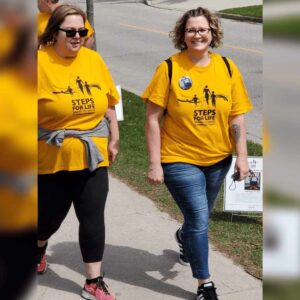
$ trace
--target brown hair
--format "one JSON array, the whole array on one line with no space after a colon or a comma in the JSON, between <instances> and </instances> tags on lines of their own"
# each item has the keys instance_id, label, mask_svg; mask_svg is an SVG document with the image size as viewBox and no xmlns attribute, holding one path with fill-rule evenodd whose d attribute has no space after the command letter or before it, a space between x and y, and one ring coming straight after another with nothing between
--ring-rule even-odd
<instances>
[{"instance_id":1,"label":"brown hair","mask_svg":"<svg viewBox=\"0 0 300 300\"><path fill-rule=\"evenodd\" d=\"M57 41L55 37L61 24L63 23L67 15L81 15L85 24L86 19L86 15L85 14L79 7L71 5L61 5L54 10L49 20L46 28L44 33L40 36L39 41L39 45L43 45L44 46L48 45L53 44Z\"/></svg>"},{"instance_id":2,"label":"brown hair","mask_svg":"<svg viewBox=\"0 0 300 300\"><path fill-rule=\"evenodd\" d=\"M212 34L212 41L210 47L214 48L218 47L222 44L223 34L223 30L219 19L216 14L211 13L210 11L202 7L198 7L198 8L190 10L183 14L183 15L176 23L174 30L170 32L169 36L172 38L173 43L176 49L185 50L187 47L184 41L187 20L192 17L204 16L207 20Z\"/></svg>"}]
</instances>

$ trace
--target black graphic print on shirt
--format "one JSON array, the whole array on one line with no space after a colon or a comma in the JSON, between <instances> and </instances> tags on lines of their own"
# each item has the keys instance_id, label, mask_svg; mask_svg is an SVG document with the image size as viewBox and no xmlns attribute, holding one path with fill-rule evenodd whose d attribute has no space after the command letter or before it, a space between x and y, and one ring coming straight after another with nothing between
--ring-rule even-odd
<instances>
[{"instance_id":1,"label":"black graphic print on shirt","mask_svg":"<svg viewBox=\"0 0 300 300\"><path fill-rule=\"evenodd\" d=\"M95 113L95 102L93 96L93 89L102 90L99 84L92 83L88 83L88 82L81 79L80 76L77 76L74 82L74 85L70 86L70 85L66 88L57 90L52 92L54 94L65 94L70 95L71 102L73 114L80 114Z\"/></svg>"},{"instance_id":2,"label":"black graphic print on shirt","mask_svg":"<svg viewBox=\"0 0 300 300\"><path fill-rule=\"evenodd\" d=\"M215 124L217 113L216 106L217 108L217 101L222 100L228 102L227 97L221 94L215 94L215 91L211 91L207 85L204 86L202 96L199 97L195 94L192 99L176 99L180 102L183 102L196 105L195 106L193 118L195 125L209 126Z\"/></svg>"}]
</instances>

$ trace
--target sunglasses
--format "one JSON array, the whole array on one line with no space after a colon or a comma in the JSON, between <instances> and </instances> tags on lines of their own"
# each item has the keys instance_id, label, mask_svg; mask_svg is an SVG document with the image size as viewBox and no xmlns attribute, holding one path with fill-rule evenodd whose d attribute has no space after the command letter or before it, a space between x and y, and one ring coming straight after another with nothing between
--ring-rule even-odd
<instances>
[{"instance_id":1,"label":"sunglasses","mask_svg":"<svg viewBox=\"0 0 300 300\"><path fill-rule=\"evenodd\" d=\"M80 37L86 37L88 33L88 29L85 28L83 29L76 30L72 29L68 29L58 28L58 30L65 32L67 37L75 37L78 31Z\"/></svg>"}]
</instances>

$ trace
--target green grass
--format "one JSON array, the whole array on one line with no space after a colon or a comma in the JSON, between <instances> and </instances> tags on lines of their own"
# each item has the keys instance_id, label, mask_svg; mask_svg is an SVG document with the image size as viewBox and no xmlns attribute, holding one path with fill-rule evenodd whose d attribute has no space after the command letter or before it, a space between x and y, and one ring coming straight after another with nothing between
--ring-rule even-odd
<instances>
[{"instance_id":1,"label":"green grass","mask_svg":"<svg viewBox=\"0 0 300 300\"><path fill-rule=\"evenodd\" d=\"M263 6L261 5L254 5L256 6L251 6L236 8L221 10L220 12L228 13L230 14L246 16L253 17L262 18L263 14Z\"/></svg>"},{"instance_id":2,"label":"green grass","mask_svg":"<svg viewBox=\"0 0 300 300\"><path fill-rule=\"evenodd\" d=\"M282 207L282 206L290 208L297 207L298 209L299 205L299 201L300 202L299 198L286 194L273 188L272 189L268 188L264 190L264 198L267 205L274 207Z\"/></svg>"},{"instance_id":3,"label":"green grass","mask_svg":"<svg viewBox=\"0 0 300 300\"><path fill-rule=\"evenodd\" d=\"M266 37L270 36L271 37L292 38L298 38L299 40L300 34L300 19L298 14L294 16L283 17L270 19L265 20L263 30Z\"/></svg>"},{"instance_id":4,"label":"green grass","mask_svg":"<svg viewBox=\"0 0 300 300\"><path fill-rule=\"evenodd\" d=\"M253 141L248 140L247 143L247 147L249 156L263 156L263 150L262 146L258 144L253 142Z\"/></svg>"},{"instance_id":5,"label":"green grass","mask_svg":"<svg viewBox=\"0 0 300 300\"><path fill-rule=\"evenodd\" d=\"M296 299L299 297L300 289L299 279L292 279L288 280L264 280L263 291L263 299L266 300L285 300Z\"/></svg>"},{"instance_id":6,"label":"green grass","mask_svg":"<svg viewBox=\"0 0 300 300\"><path fill-rule=\"evenodd\" d=\"M122 90L125 121L120 122L121 149L117 162L110 169L111 173L136 190L152 199L161 210L168 213L177 220L182 221L181 213L164 185L154 186L148 184L146 180L148 161L144 128L146 107L139 97L129 92ZM226 253L238 263L242 264L248 272L258 277L261 277L262 230L261 217L256 218L251 215L247 217L241 216L235 216L231 222L231 214L227 212L223 212L223 192L221 191L218 196L216 209L212 216L210 227L210 236L214 246L224 253ZM248 147L249 155L253 155L258 156L262 155L262 147L252 142L248 142Z\"/></svg>"}]
</instances>

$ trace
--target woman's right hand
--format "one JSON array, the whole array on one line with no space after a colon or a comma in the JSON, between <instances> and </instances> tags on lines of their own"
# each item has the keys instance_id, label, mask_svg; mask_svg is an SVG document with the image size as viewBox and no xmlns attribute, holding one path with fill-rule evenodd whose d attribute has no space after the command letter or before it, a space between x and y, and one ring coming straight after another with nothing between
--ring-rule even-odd
<instances>
[{"instance_id":1,"label":"woman's right hand","mask_svg":"<svg viewBox=\"0 0 300 300\"><path fill-rule=\"evenodd\" d=\"M158 164L150 164L149 166L147 178L149 183L155 185L161 184L164 182L164 178L163 169L160 163Z\"/></svg>"}]
</instances>

